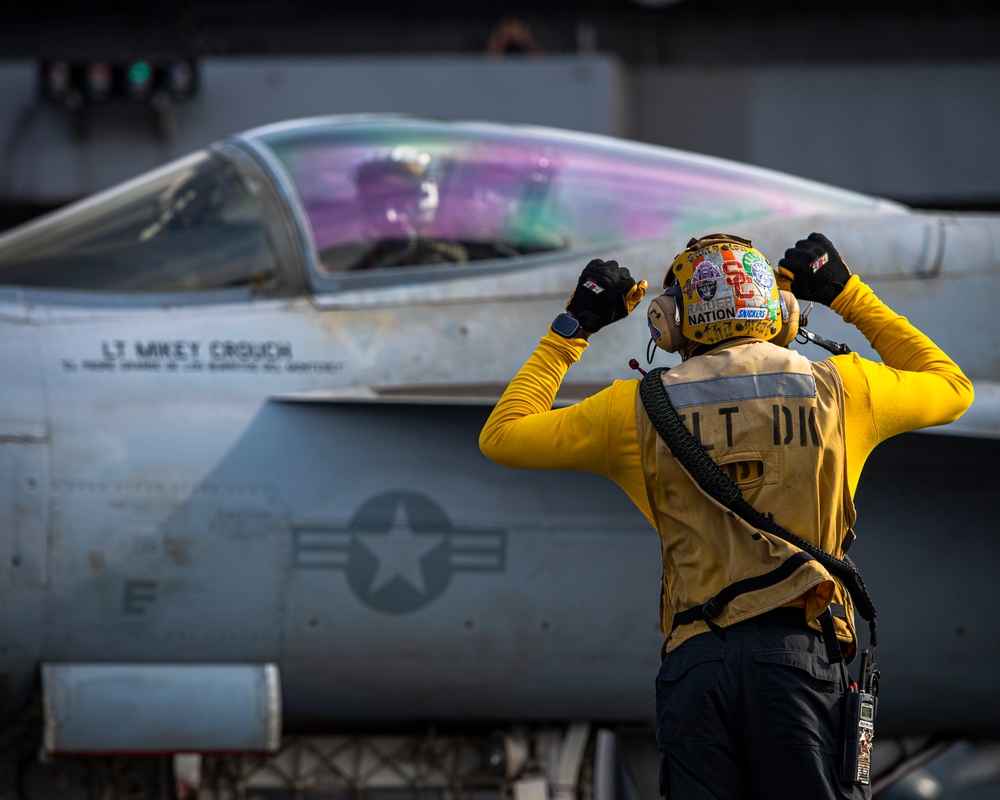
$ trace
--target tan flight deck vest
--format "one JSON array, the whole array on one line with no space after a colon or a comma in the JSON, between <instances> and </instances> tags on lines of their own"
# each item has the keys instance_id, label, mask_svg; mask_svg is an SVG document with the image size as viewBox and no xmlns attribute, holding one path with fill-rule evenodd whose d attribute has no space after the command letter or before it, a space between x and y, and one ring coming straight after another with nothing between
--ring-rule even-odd
<instances>
[{"instance_id":1,"label":"tan flight deck vest","mask_svg":"<svg viewBox=\"0 0 1000 800\"><path fill-rule=\"evenodd\" d=\"M842 381L836 370L826 362L814 363L797 352L762 341L740 339L688 360L661 376L671 400L688 429L738 485L747 501L786 529L841 559L844 553L841 545L853 539L854 508L846 478ZM772 534L759 531L705 493L673 456L653 426L637 393L637 420L647 490L661 540L663 571L660 621L667 638L664 649L671 652L687 639L710 630L701 618L670 631L674 614L704 604L730 583L768 573L800 550ZM804 605L811 626L821 630L815 617L830 606L838 636L849 660L854 655L856 639L852 607L842 583L812 558L775 584L735 597L713 623L722 627L787 604Z\"/></svg>"}]
</instances>

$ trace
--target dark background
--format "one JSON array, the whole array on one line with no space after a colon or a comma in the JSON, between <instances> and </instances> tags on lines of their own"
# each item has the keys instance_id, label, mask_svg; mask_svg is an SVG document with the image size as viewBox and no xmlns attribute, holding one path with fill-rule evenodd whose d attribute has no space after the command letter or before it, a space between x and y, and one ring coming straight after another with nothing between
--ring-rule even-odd
<instances>
[{"instance_id":1,"label":"dark background","mask_svg":"<svg viewBox=\"0 0 1000 800\"><path fill-rule=\"evenodd\" d=\"M627 68L716 65L729 67L894 64L974 64L1000 61L1000 2L993 0L707 0L429 0L177 0L0 0L0 60L55 59L208 58L446 54L482 54L500 21L509 15L523 20L543 53L555 55L595 50L613 55ZM955 198L938 196L897 198L917 207L971 211L1000 211L1000 188L993 197ZM28 201L0 204L0 231L16 225L53 207ZM13 117L18 110L0 106L0 114ZM957 125L976 125L975 119L956 119ZM983 103L997 103L999 89Z\"/></svg>"},{"instance_id":2,"label":"dark background","mask_svg":"<svg viewBox=\"0 0 1000 800\"><path fill-rule=\"evenodd\" d=\"M494 27L507 14L523 19L546 52L573 52L582 45L580 25L590 26L597 49L614 54L626 64L681 64L723 58L729 63L860 63L904 61L970 61L1000 58L1000 4L992 0L691 0L650 6L634 0L541 0L537 1L365 0L358 2L307 0L201 0L194 2L115 0L0 0L0 58L121 56L158 51L195 56L384 54L391 53L473 53L483 51Z\"/></svg>"}]
</instances>

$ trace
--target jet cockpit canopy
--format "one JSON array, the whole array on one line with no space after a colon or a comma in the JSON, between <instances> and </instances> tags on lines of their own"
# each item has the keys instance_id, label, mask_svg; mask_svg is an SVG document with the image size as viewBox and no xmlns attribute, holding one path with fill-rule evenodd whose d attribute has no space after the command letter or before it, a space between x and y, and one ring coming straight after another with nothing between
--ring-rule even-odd
<instances>
[{"instance_id":1,"label":"jet cockpit canopy","mask_svg":"<svg viewBox=\"0 0 1000 800\"><path fill-rule=\"evenodd\" d=\"M885 209L891 203L770 171L688 153L603 137L529 126L427 121L391 116L321 117L264 127L231 138L0 236L0 285L106 291L172 292L240 287L266 293L306 285L323 292L384 281L424 281L454 276L456 265L471 271L504 268L505 261L575 248L586 249L736 227L743 222L766 217Z\"/></svg>"}]
</instances>

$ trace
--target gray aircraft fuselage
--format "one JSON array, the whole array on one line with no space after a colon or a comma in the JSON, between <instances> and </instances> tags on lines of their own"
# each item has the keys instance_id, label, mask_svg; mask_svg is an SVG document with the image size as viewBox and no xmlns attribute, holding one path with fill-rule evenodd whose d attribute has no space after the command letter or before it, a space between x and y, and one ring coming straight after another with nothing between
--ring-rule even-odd
<instances>
[{"instance_id":1,"label":"gray aircraft fuselage","mask_svg":"<svg viewBox=\"0 0 1000 800\"><path fill-rule=\"evenodd\" d=\"M583 265L592 257L616 258L656 288L670 257L692 235L718 225L747 237L772 260L812 229L828 234L857 274L953 356L978 386L974 410L948 430L899 436L875 450L857 493L859 540L852 551L879 610L882 732L999 733L994 663L1000 638L988 597L1000 548L987 521L997 456L997 305L1000 276L1000 224L995 217L833 208L686 223L658 237L557 248L416 270L375 268L356 283L317 269L319 229L304 222L309 191L281 178L251 138L225 145L251 153L247 183L274 184L257 190L278 265L271 285L137 291L14 285L0 291L0 465L7 490L0 503L0 703L8 720L28 701L41 665L277 665L284 730L403 720L649 720L662 635L658 628L659 548L655 532L615 484L592 475L504 470L481 456L476 439L491 406L563 306ZM566 400L634 374L626 364L646 347L644 305L635 316L599 334L567 378ZM858 334L825 309L815 310L810 328L877 358ZM136 238L156 243L185 201L170 197ZM795 345L815 359L825 352Z\"/></svg>"}]
</instances>

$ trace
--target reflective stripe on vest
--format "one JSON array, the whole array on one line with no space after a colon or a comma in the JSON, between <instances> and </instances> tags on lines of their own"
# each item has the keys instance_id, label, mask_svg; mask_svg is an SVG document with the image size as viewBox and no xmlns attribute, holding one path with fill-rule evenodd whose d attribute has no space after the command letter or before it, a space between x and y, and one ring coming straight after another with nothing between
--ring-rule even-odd
<instances>
[{"instance_id":1,"label":"reflective stripe on vest","mask_svg":"<svg viewBox=\"0 0 1000 800\"><path fill-rule=\"evenodd\" d=\"M697 405L706 405L752 399L816 397L816 384L813 376L799 373L773 373L764 375L745 375L725 377L689 383L671 384L669 392L672 404L678 409Z\"/></svg>"}]
</instances>

